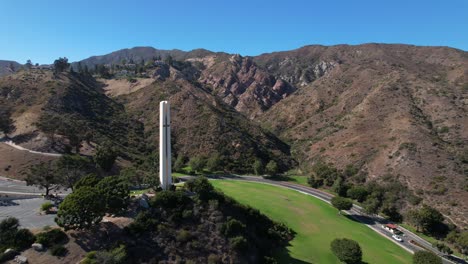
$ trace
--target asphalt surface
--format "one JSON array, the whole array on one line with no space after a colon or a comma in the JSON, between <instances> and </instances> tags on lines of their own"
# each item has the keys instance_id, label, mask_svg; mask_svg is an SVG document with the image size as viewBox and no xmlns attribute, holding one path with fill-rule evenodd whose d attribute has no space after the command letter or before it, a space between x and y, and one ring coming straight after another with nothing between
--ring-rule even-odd
<instances>
[{"instance_id":1,"label":"asphalt surface","mask_svg":"<svg viewBox=\"0 0 468 264\"><path fill-rule=\"evenodd\" d=\"M405 234L402 236L403 242L398 242L392 238L393 233L390 232L383 228L383 225L390 223L382 217L366 214L361 207L354 205L352 209L345 212L352 218L364 224L378 233L404 249L412 253L422 250L429 250L442 257L443 263L449 264L452 263L461 263L465 264L468 263L454 256L448 256L452 260L448 260L446 255L434 248L430 243L411 232L399 226L399 229ZM224 179L248 181L257 182L279 186L295 190L305 194L313 196L329 203L333 197L331 194L309 187L297 184L281 181L274 181L255 176L246 176L224 177L223 176L217 178Z\"/></svg>"},{"instance_id":2,"label":"asphalt surface","mask_svg":"<svg viewBox=\"0 0 468 264\"><path fill-rule=\"evenodd\" d=\"M40 207L46 200L42 198L25 198L27 199L16 198L10 199L0 198L0 221L6 218L10 217L14 217L18 219L21 226L25 228L35 229L36 228L42 228L46 226L56 226L54 219L55 215L42 215L38 212Z\"/></svg>"},{"instance_id":3,"label":"asphalt surface","mask_svg":"<svg viewBox=\"0 0 468 264\"><path fill-rule=\"evenodd\" d=\"M18 219L22 227L27 228L41 228L45 226L56 226L54 219L55 215L41 215L39 212L40 206L46 201L42 196L45 191L33 186L27 186L25 182L10 179L2 177L0 177L0 221L8 217L14 217ZM61 190L59 191L53 191L52 194L65 195L70 192Z\"/></svg>"}]
</instances>

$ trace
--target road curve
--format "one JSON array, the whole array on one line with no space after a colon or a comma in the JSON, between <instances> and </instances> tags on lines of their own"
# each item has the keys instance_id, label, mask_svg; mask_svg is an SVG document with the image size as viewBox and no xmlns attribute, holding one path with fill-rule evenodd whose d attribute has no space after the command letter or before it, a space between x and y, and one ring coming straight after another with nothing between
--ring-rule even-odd
<instances>
[{"instance_id":1,"label":"road curve","mask_svg":"<svg viewBox=\"0 0 468 264\"><path fill-rule=\"evenodd\" d=\"M371 215L366 214L361 206L353 205L352 209L345 212L350 216L356 220L364 224L379 234L383 236L404 249L412 253L425 249L433 252L441 257L444 264L449 264L458 263L467 264L467 262L454 256L450 256L454 261L447 259L447 256L433 247L430 243L413 233L401 227L398 228L404 231L403 241L401 242L395 241L392 237L393 234L383 228L382 226L390 222L379 216ZM223 176L218 176L213 179L224 179L246 181L256 182L273 185L290 189L315 197L325 202L330 203L333 195L314 188L283 181L277 181L265 179L257 176L231 176L227 177ZM410 243L410 241L416 242L419 246L415 245L415 243ZM181 177L184 179L188 179L192 177Z\"/></svg>"}]
</instances>

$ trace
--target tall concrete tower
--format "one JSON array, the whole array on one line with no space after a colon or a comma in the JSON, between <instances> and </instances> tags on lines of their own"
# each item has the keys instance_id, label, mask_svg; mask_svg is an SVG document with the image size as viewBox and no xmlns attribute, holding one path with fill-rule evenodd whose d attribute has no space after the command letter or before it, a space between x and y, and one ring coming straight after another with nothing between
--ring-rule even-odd
<instances>
[{"instance_id":1,"label":"tall concrete tower","mask_svg":"<svg viewBox=\"0 0 468 264\"><path fill-rule=\"evenodd\" d=\"M159 137L160 135L159 148L159 166L160 182L163 190L168 190L172 183L171 168L171 148L170 125L170 105L168 101L160 101L160 130Z\"/></svg>"}]
</instances>

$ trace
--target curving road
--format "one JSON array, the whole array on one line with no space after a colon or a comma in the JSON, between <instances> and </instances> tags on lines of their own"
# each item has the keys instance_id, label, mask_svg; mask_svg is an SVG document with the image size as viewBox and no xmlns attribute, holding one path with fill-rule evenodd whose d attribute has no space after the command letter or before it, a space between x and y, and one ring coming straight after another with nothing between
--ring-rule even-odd
<instances>
[{"instance_id":1,"label":"curving road","mask_svg":"<svg viewBox=\"0 0 468 264\"><path fill-rule=\"evenodd\" d=\"M412 253L425 249L433 252L441 257L444 264L460 263L467 264L467 262L454 256L448 256L434 248L430 243L413 233L401 227L398 228L404 232L403 241L401 242L396 241L392 238L392 234L381 226L390 222L379 216L371 215L366 214L361 206L353 205L353 209L345 212L356 220L364 224L378 233L404 249ZM294 190L304 194L313 196L330 204L333 195L314 188L292 183L283 181L274 181L255 176L231 176L227 177L223 176L219 176L214 179L226 179L256 182L278 186ZM192 178L189 176L181 178L186 179ZM413 243L409 241L415 241Z\"/></svg>"}]
</instances>

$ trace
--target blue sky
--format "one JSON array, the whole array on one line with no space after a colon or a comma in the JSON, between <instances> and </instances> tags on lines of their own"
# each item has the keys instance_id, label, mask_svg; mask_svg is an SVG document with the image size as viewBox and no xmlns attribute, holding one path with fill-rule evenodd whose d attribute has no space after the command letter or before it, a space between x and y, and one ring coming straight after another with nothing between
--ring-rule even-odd
<instances>
[{"instance_id":1,"label":"blue sky","mask_svg":"<svg viewBox=\"0 0 468 264\"><path fill-rule=\"evenodd\" d=\"M102 55L119 49L137 46L151 46L162 49L178 48L184 50L199 48L248 55L255 55L267 52L293 49L310 44L332 45L337 44L356 44L372 42L389 43L403 43L436 46L449 46L468 51L468 0L423 1L415 0L371 1L365 0L321 1L309 0L265 1L261 0L211 1L206 0L126 1L112 0L74 1L0 0L0 7L0 59L13 60L23 63L29 58L35 63L51 63L55 58L66 56L72 61L80 60L93 55Z\"/></svg>"}]
</instances>

